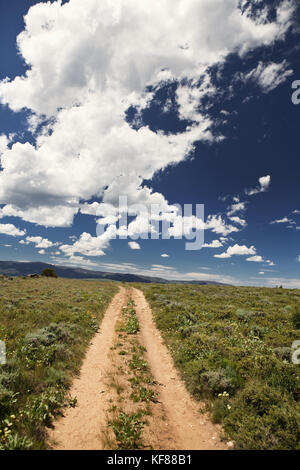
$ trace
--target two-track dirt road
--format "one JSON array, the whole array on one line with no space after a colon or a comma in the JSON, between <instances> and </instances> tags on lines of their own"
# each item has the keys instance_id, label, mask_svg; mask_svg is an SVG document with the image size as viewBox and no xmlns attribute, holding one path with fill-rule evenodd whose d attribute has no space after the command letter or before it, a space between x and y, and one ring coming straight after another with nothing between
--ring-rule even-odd
<instances>
[{"instance_id":1,"label":"two-track dirt road","mask_svg":"<svg viewBox=\"0 0 300 470\"><path fill-rule=\"evenodd\" d=\"M157 389L158 397L157 404L151 404L153 413L148 423L149 428L145 433L145 439L149 436L149 444L154 445L156 450L169 449L187 450L228 449L227 445L220 440L220 427L211 423L208 415L199 412L200 404L193 400L187 391L174 366L171 356L154 323L151 310L141 290L121 287L108 308L101 324L99 331L94 337L86 354L79 377L74 380L70 393L77 398L78 405L74 408L67 409L63 418L56 421L54 429L49 432L49 447L59 450L99 450L107 448L107 443L103 437L107 428L108 411L112 405L115 395L106 379L113 367L111 351L116 337L116 324L130 297L135 303L136 315L140 324L139 341L146 349L145 355L153 376L158 385Z\"/></svg>"}]
</instances>

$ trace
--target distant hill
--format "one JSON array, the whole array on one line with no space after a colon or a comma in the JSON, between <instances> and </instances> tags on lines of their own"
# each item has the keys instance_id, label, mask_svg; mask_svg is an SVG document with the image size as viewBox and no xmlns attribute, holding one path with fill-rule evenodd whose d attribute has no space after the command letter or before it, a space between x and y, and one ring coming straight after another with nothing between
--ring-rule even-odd
<instances>
[{"instance_id":1,"label":"distant hill","mask_svg":"<svg viewBox=\"0 0 300 470\"><path fill-rule=\"evenodd\" d=\"M186 281L174 280L170 281L162 278L125 273L118 273L98 271L74 267L64 266L59 266L41 262L27 262L5 261L0 261L0 274L11 276L24 276L35 273L40 274L46 268L54 268L59 277L78 279L95 279L108 280L132 282L153 283L180 283L206 285L210 284L217 285L221 285L221 283L210 281L195 281L197 280Z\"/></svg>"}]
</instances>

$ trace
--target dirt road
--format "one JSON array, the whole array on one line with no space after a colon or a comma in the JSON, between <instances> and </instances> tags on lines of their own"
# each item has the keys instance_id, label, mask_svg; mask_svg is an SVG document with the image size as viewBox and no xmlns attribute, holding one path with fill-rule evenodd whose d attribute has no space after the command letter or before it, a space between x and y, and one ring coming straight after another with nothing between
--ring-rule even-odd
<instances>
[{"instance_id":1,"label":"dirt road","mask_svg":"<svg viewBox=\"0 0 300 470\"><path fill-rule=\"evenodd\" d=\"M116 333L116 326L130 298L134 301L136 314L139 324L138 342L145 347L145 356L155 383L156 402L149 405L149 415L143 438L146 447L150 444L155 450L166 449L190 450L197 449L227 449L227 445L219 440L220 427L211 423L208 415L199 412L200 404L194 401L187 391L176 370L169 352L154 323L151 310L142 292L136 289L126 289L121 287L106 312L99 331L94 337L85 357L79 377L75 379L70 394L77 397L78 407L65 410L65 416L57 421L54 429L49 432L49 447L59 450L99 450L108 448L108 443L105 437L108 426L108 414L113 404L121 402L128 407L130 398L128 375L131 371L126 369L128 358L125 351L120 354L115 351L118 338L123 335ZM111 376L113 371L123 371L123 380L119 373L121 396L117 395L115 383L113 389L107 377ZM127 342L126 334L121 341Z\"/></svg>"}]
</instances>

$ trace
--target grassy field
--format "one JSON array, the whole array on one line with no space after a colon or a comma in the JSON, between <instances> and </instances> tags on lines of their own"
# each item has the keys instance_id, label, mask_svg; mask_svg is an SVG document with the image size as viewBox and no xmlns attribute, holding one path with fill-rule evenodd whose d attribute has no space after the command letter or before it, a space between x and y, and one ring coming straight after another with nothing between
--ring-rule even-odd
<instances>
[{"instance_id":1,"label":"grassy field","mask_svg":"<svg viewBox=\"0 0 300 470\"><path fill-rule=\"evenodd\" d=\"M67 394L72 375L78 373L88 343L97 330L109 301L117 291L117 284L107 282L43 278L37 279L17 279L11 280L0 279L0 339L5 341L7 350L7 364L0 366L0 449L45 449L45 428L51 425L54 417L61 413L62 407L76 405L75 400Z\"/></svg>"},{"instance_id":2,"label":"grassy field","mask_svg":"<svg viewBox=\"0 0 300 470\"><path fill-rule=\"evenodd\" d=\"M144 293L153 310L155 320L191 393L198 399L205 400L215 422L222 423L226 438L234 441L236 449L300 449L300 366L291 362L291 344L300 338L300 290L293 290L260 288L182 285L166 285L144 284L138 286Z\"/></svg>"}]
</instances>

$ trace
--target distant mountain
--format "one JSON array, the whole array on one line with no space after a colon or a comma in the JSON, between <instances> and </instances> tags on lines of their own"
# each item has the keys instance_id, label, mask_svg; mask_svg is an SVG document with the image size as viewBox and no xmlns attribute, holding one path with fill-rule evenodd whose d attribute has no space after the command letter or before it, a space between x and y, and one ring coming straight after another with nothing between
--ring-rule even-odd
<instances>
[{"instance_id":1,"label":"distant mountain","mask_svg":"<svg viewBox=\"0 0 300 470\"><path fill-rule=\"evenodd\" d=\"M195 281L197 280L186 281L174 280L170 281L162 278L125 273L118 273L97 271L74 267L53 265L41 262L27 262L5 261L0 261L0 274L10 276L24 276L35 273L40 274L46 268L54 268L59 277L77 279L96 279L120 281L150 283L176 283L193 284L206 285L210 284L217 285L221 285L221 283L210 281Z\"/></svg>"}]
</instances>

